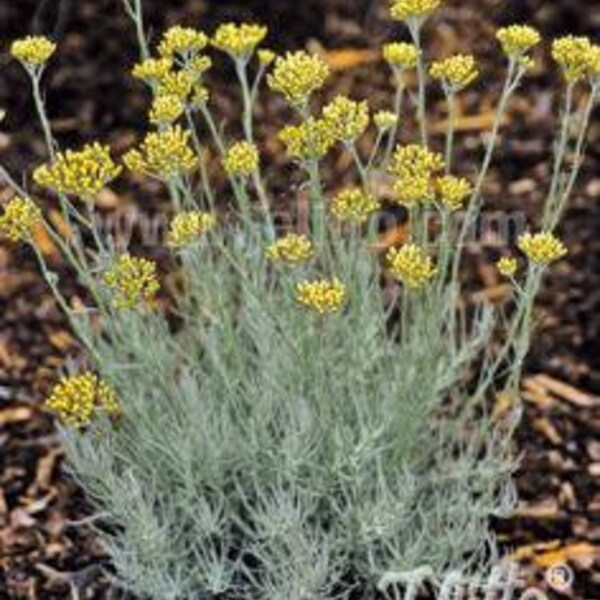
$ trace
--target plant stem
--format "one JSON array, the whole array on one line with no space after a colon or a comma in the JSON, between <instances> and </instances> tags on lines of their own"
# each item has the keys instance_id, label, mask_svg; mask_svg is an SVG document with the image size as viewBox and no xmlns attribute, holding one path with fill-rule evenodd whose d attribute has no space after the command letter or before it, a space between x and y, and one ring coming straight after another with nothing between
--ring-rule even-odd
<instances>
[{"instance_id":1,"label":"plant stem","mask_svg":"<svg viewBox=\"0 0 600 600\"><path fill-rule=\"evenodd\" d=\"M208 206L212 211L214 208L214 195L208 174L204 157L204 152L200 142L196 125L191 111L188 107L186 110L186 117L192 137L192 141L197 154L199 163L201 180L203 191L207 201Z\"/></svg>"},{"instance_id":2,"label":"plant stem","mask_svg":"<svg viewBox=\"0 0 600 600\"><path fill-rule=\"evenodd\" d=\"M506 111L508 103L514 89L520 80L519 75L515 76L517 66L514 59L510 59L509 66L502 93L495 115L489 140L486 149L484 157L467 209L456 246L456 250L453 263L452 274L452 280L457 281L459 269L467 233L478 214L480 207L482 189L491 164L499 133Z\"/></svg>"},{"instance_id":3,"label":"plant stem","mask_svg":"<svg viewBox=\"0 0 600 600\"><path fill-rule=\"evenodd\" d=\"M391 130L390 130L383 162L384 167L388 165L392 155L398 136L399 130L405 91L404 81L400 72L396 72L395 74L397 82L394 104L394 113L397 119Z\"/></svg>"},{"instance_id":4,"label":"plant stem","mask_svg":"<svg viewBox=\"0 0 600 600\"><path fill-rule=\"evenodd\" d=\"M309 175L311 211L311 220L313 231L313 235L318 244L323 245L325 241L324 210L324 206L321 181L319 169L319 163L318 159L314 158L305 162L305 167Z\"/></svg>"},{"instance_id":5,"label":"plant stem","mask_svg":"<svg viewBox=\"0 0 600 600\"><path fill-rule=\"evenodd\" d=\"M448 122L446 136L446 148L445 152L446 174L451 173L453 159L454 141L456 121L456 96L454 90L448 90L447 93L448 115Z\"/></svg>"},{"instance_id":6,"label":"plant stem","mask_svg":"<svg viewBox=\"0 0 600 600\"><path fill-rule=\"evenodd\" d=\"M49 156L53 163L56 155L55 150L55 142L53 137L49 120L46 113L40 85L41 81L41 72L31 73L34 102L43 132Z\"/></svg>"},{"instance_id":7,"label":"plant stem","mask_svg":"<svg viewBox=\"0 0 600 600\"><path fill-rule=\"evenodd\" d=\"M421 23L413 23L409 25L410 33L418 52L417 66L418 86L417 119L419 124L421 143L424 147L428 145L428 137L426 119L426 74L421 41Z\"/></svg>"}]
</instances>

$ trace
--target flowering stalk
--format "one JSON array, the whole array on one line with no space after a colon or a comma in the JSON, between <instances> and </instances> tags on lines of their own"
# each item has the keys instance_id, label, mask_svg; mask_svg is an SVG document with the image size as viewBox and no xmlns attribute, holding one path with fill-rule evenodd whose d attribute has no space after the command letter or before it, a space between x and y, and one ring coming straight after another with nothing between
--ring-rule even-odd
<instances>
[{"instance_id":1,"label":"flowering stalk","mask_svg":"<svg viewBox=\"0 0 600 600\"><path fill-rule=\"evenodd\" d=\"M478 214L480 209L482 189L490 167L502 123L505 117L509 101L514 91L519 84L524 74L524 69L519 67L515 58L510 57L508 69L504 85L495 115L489 140L486 147L484 158L479 171L472 195L469 201L456 246L456 251L454 256L452 272L452 281L458 281L458 274L466 237Z\"/></svg>"},{"instance_id":2,"label":"flowering stalk","mask_svg":"<svg viewBox=\"0 0 600 600\"><path fill-rule=\"evenodd\" d=\"M600 82L592 85L583 113L573 153L573 163L565 184L561 189L560 184L561 176L557 174L556 178L559 183L555 187L553 193L550 193L544 206L543 229L551 231L555 229L563 213L572 192L581 168L585 142L588 131L592 113L600 95Z\"/></svg>"},{"instance_id":3,"label":"flowering stalk","mask_svg":"<svg viewBox=\"0 0 600 600\"><path fill-rule=\"evenodd\" d=\"M447 122L446 142L445 159L446 166L445 170L446 174L450 174L452 170L452 165L454 154L454 139L456 123L456 95L454 91L446 86L443 87L446 95L448 109Z\"/></svg>"},{"instance_id":4,"label":"flowering stalk","mask_svg":"<svg viewBox=\"0 0 600 600\"><path fill-rule=\"evenodd\" d=\"M396 75L396 88L394 102L394 113L397 119L390 130L388 136L386 148L383 160L383 168L388 167L398 136L401 121L404 97L405 93L405 86L403 77L401 73L397 72Z\"/></svg>"},{"instance_id":5,"label":"flowering stalk","mask_svg":"<svg viewBox=\"0 0 600 600\"><path fill-rule=\"evenodd\" d=\"M122 0L125 10L135 27L138 45L141 59L143 60L147 59L150 55L148 44L145 31L143 9L142 0Z\"/></svg>"},{"instance_id":6,"label":"flowering stalk","mask_svg":"<svg viewBox=\"0 0 600 600\"><path fill-rule=\"evenodd\" d=\"M418 20L409 19L407 23L410 34L414 44L417 49L417 69L418 85L417 108L417 117L419 125L421 144L427 148L428 143L426 104L426 71L421 36L421 22Z\"/></svg>"},{"instance_id":7,"label":"flowering stalk","mask_svg":"<svg viewBox=\"0 0 600 600\"><path fill-rule=\"evenodd\" d=\"M42 97L41 88L41 77L43 70L35 73L31 71L29 72L31 79L33 91L33 96L36 109L43 131L49 156L52 161L55 159L56 153L56 143L53 137L49 120L45 109L45 105Z\"/></svg>"},{"instance_id":8,"label":"flowering stalk","mask_svg":"<svg viewBox=\"0 0 600 600\"><path fill-rule=\"evenodd\" d=\"M561 122L560 131L555 150L555 155L551 182L548 197L544 207L544 212L543 219L545 224L549 219L549 215L556 202L556 198L560 185L563 164L568 147L570 127L572 118L573 104L573 98L575 83L574 81L569 81L566 90L564 104L561 114Z\"/></svg>"},{"instance_id":9,"label":"flowering stalk","mask_svg":"<svg viewBox=\"0 0 600 600\"><path fill-rule=\"evenodd\" d=\"M204 151L201 144L191 108L186 108L185 112L189 130L191 133L192 140L196 153L198 156L198 162L200 170L201 183L208 207L212 210L214 207L214 194L207 170L204 155Z\"/></svg>"}]
</instances>

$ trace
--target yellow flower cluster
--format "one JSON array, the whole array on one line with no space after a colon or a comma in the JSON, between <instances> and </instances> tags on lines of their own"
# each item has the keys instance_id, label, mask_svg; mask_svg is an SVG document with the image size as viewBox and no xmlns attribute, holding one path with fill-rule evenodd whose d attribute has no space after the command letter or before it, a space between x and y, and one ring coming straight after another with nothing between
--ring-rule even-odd
<instances>
[{"instance_id":1,"label":"yellow flower cluster","mask_svg":"<svg viewBox=\"0 0 600 600\"><path fill-rule=\"evenodd\" d=\"M166 74L157 80L156 93L157 97L164 96L173 96L178 98L181 102L185 103L192 91L194 86L198 80L198 75L190 71L184 70L179 71L172 71Z\"/></svg>"},{"instance_id":2,"label":"yellow flower cluster","mask_svg":"<svg viewBox=\"0 0 600 600\"><path fill-rule=\"evenodd\" d=\"M209 92L207 88L202 85L196 85L193 90L193 94L191 100L191 105L194 107L199 107L206 104L209 99Z\"/></svg>"},{"instance_id":3,"label":"yellow flower cluster","mask_svg":"<svg viewBox=\"0 0 600 600\"><path fill-rule=\"evenodd\" d=\"M380 204L373 196L358 188L341 191L333 200L331 206L331 211L339 220L361 224L368 220L370 216L380 208Z\"/></svg>"},{"instance_id":4,"label":"yellow flower cluster","mask_svg":"<svg viewBox=\"0 0 600 600\"><path fill-rule=\"evenodd\" d=\"M432 260L425 252L422 248L414 244L408 244L398 248L393 248L388 251L386 258L388 267L392 275L403 283L407 287L411 289L417 289L421 288L431 279L437 274L437 270L433 264Z\"/></svg>"},{"instance_id":5,"label":"yellow flower cluster","mask_svg":"<svg viewBox=\"0 0 600 600\"><path fill-rule=\"evenodd\" d=\"M267 28L259 25L243 23L239 25L232 23L227 23L220 26L215 33L212 40L212 45L236 58L248 58L265 38L268 32Z\"/></svg>"},{"instance_id":6,"label":"yellow flower cluster","mask_svg":"<svg viewBox=\"0 0 600 600\"><path fill-rule=\"evenodd\" d=\"M313 281L308 281L297 284L296 289L296 298L299 303L321 315L339 312L344 304L346 296L346 287L337 277L330 280L324 279Z\"/></svg>"},{"instance_id":7,"label":"yellow flower cluster","mask_svg":"<svg viewBox=\"0 0 600 600\"><path fill-rule=\"evenodd\" d=\"M66 194L73 195L85 200L93 200L105 185L117 177L123 169L114 163L110 155L110 148L97 142L86 146L78 151L68 150L64 153L59 153L52 164L40 166L33 174L35 182L60 194Z\"/></svg>"},{"instance_id":8,"label":"yellow flower cluster","mask_svg":"<svg viewBox=\"0 0 600 600\"><path fill-rule=\"evenodd\" d=\"M245 141L242 141L235 144L229 148L223 160L223 165L226 171L230 176L249 177L258 170L260 159L258 150L255 145Z\"/></svg>"},{"instance_id":9,"label":"yellow flower cluster","mask_svg":"<svg viewBox=\"0 0 600 600\"><path fill-rule=\"evenodd\" d=\"M430 13L437 9L441 4L441 0L391 0L391 17L397 20L405 20L414 18L421 19L428 17Z\"/></svg>"},{"instance_id":10,"label":"yellow flower cluster","mask_svg":"<svg viewBox=\"0 0 600 600\"><path fill-rule=\"evenodd\" d=\"M590 50L588 59L589 67L589 74L593 85L597 85L600 84L600 45L594 44Z\"/></svg>"},{"instance_id":11,"label":"yellow flower cluster","mask_svg":"<svg viewBox=\"0 0 600 600\"><path fill-rule=\"evenodd\" d=\"M65 377L55 386L45 404L47 408L56 413L65 424L77 428L81 428L90 424L94 417L101 413L111 417L118 416L121 412L120 404L113 389L91 372L86 372L76 376Z\"/></svg>"},{"instance_id":12,"label":"yellow flower cluster","mask_svg":"<svg viewBox=\"0 0 600 600\"><path fill-rule=\"evenodd\" d=\"M208 37L202 32L195 29L179 26L173 26L164 33L158 48L158 51L161 57L171 58L177 55L187 56L198 53L206 47L208 43Z\"/></svg>"},{"instance_id":13,"label":"yellow flower cluster","mask_svg":"<svg viewBox=\"0 0 600 600\"><path fill-rule=\"evenodd\" d=\"M150 112L150 121L157 125L167 125L172 123L181 117L185 109L185 105L177 95L166 94L157 96L154 100Z\"/></svg>"},{"instance_id":14,"label":"yellow flower cluster","mask_svg":"<svg viewBox=\"0 0 600 600\"><path fill-rule=\"evenodd\" d=\"M276 241L268 246L266 250L266 257L272 261L280 261L295 264L305 262L311 258L314 251L312 242L307 236L292 233Z\"/></svg>"},{"instance_id":15,"label":"yellow flower cluster","mask_svg":"<svg viewBox=\"0 0 600 600\"><path fill-rule=\"evenodd\" d=\"M383 110L378 112L374 115L374 119L375 124L381 133L387 131L395 126L398 122L398 118L396 114L390 111Z\"/></svg>"},{"instance_id":16,"label":"yellow flower cluster","mask_svg":"<svg viewBox=\"0 0 600 600\"><path fill-rule=\"evenodd\" d=\"M516 258L510 257L502 257L497 263L497 268L500 274L505 277L510 278L514 277L517 271L518 267L518 262Z\"/></svg>"},{"instance_id":17,"label":"yellow flower cluster","mask_svg":"<svg viewBox=\"0 0 600 600\"><path fill-rule=\"evenodd\" d=\"M361 136L367 128L369 124L369 115L368 104L366 101L358 102L352 100L344 96L339 95L323 109L323 118L328 122L335 137L340 141L347 143L351 143Z\"/></svg>"},{"instance_id":18,"label":"yellow flower cluster","mask_svg":"<svg viewBox=\"0 0 600 600\"><path fill-rule=\"evenodd\" d=\"M288 53L283 57L278 57L272 73L268 77L268 84L271 89L282 94L290 104L300 107L307 103L312 93L321 88L329 76L331 70L322 58L316 55L311 55L303 51L298 51L293 53Z\"/></svg>"},{"instance_id":19,"label":"yellow flower cluster","mask_svg":"<svg viewBox=\"0 0 600 600\"><path fill-rule=\"evenodd\" d=\"M430 69L430 74L433 79L441 81L450 90L456 92L462 90L475 80L478 76L478 68L474 56L463 54L458 54L441 61L434 61Z\"/></svg>"},{"instance_id":20,"label":"yellow flower cluster","mask_svg":"<svg viewBox=\"0 0 600 600\"><path fill-rule=\"evenodd\" d=\"M472 193L473 188L470 182L463 178L447 175L437 179L435 183L439 199L442 204L452 211L460 210L462 207L466 198Z\"/></svg>"},{"instance_id":21,"label":"yellow flower cluster","mask_svg":"<svg viewBox=\"0 0 600 600\"><path fill-rule=\"evenodd\" d=\"M185 67L187 71L198 77L204 74L207 70L211 68L212 64L212 59L209 57L204 55L200 55L192 58L187 62Z\"/></svg>"},{"instance_id":22,"label":"yellow flower cluster","mask_svg":"<svg viewBox=\"0 0 600 600\"><path fill-rule=\"evenodd\" d=\"M0 217L0 233L12 242L29 241L36 226L41 222L42 214L38 206L30 199L17 197L11 200L6 206L3 213Z\"/></svg>"},{"instance_id":23,"label":"yellow flower cluster","mask_svg":"<svg viewBox=\"0 0 600 600\"><path fill-rule=\"evenodd\" d=\"M291 125L286 127L280 131L278 136L281 142L285 144L289 157L304 160L323 157L337 141L335 132L328 121L324 119L311 118L299 125L295 126Z\"/></svg>"},{"instance_id":24,"label":"yellow flower cluster","mask_svg":"<svg viewBox=\"0 0 600 600\"><path fill-rule=\"evenodd\" d=\"M138 149L130 150L123 158L124 163L131 171L156 177L164 180L168 180L180 174L191 171L196 166L197 158L189 145L190 131L184 131L180 126L176 125L157 132L152 132L147 135Z\"/></svg>"},{"instance_id":25,"label":"yellow flower cluster","mask_svg":"<svg viewBox=\"0 0 600 600\"><path fill-rule=\"evenodd\" d=\"M414 44L402 42L392 42L383 46L383 55L385 60L393 69L402 71L415 68L418 62L419 50Z\"/></svg>"},{"instance_id":26,"label":"yellow flower cluster","mask_svg":"<svg viewBox=\"0 0 600 600\"><path fill-rule=\"evenodd\" d=\"M257 53L258 59L260 64L264 66L268 66L274 62L276 58L276 53L269 49L259 49Z\"/></svg>"},{"instance_id":27,"label":"yellow flower cluster","mask_svg":"<svg viewBox=\"0 0 600 600\"><path fill-rule=\"evenodd\" d=\"M20 61L27 67L40 67L46 63L56 51L56 44L44 36L28 36L24 38L14 41L11 46L10 51L11 55L16 59Z\"/></svg>"},{"instance_id":28,"label":"yellow flower cluster","mask_svg":"<svg viewBox=\"0 0 600 600\"><path fill-rule=\"evenodd\" d=\"M399 203L409 206L433 198L435 192L432 179L435 173L444 168L444 161L441 155L419 145L414 144L405 146L398 146L394 154L390 171L397 178L393 188Z\"/></svg>"},{"instance_id":29,"label":"yellow flower cluster","mask_svg":"<svg viewBox=\"0 0 600 600\"><path fill-rule=\"evenodd\" d=\"M566 80L570 82L575 82L581 79L589 73L590 68L593 57L593 47L588 37L565 36L554 41L552 47L552 56L562 69Z\"/></svg>"},{"instance_id":30,"label":"yellow flower cluster","mask_svg":"<svg viewBox=\"0 0 600 600\"><path fill-rule=\"evenodd\" d=\"M149 58L133 66L132 74L134 78L143 80L149 83L155 83L161 80L170 73L173 65L171 58Z\"/></svg>"},{"instance_id":31,"label":"yellow flower cluster","mask_svg":"<svg viewBox=\"0 0 600 600\"><path fill-rule=\"evenodd\" d=\"M155 262L147 259L135 257L126 254L119 257L112 266L104 275L103 280L114 295L113 304L118 310L124 310L132 308L142 301L149 301L154 298L160 287L157 277L157 266Z\"/></svg>"},{"instance_id":32,"label":"yellow flower cluster","mask_svg":"<svg viewBox=\"0 0 600 600\"><path fill-rule=\"evenodd\" d=\"M550 232L542 232L535 234L527 233L521 236L518 241L518 247L527 257L533 263L545 265L563 258L568 252L566 246Z\"/></svg>"},{"instance_id":33,"label":"yellow flower cluster","mask_svg":"<svg viewBox=\"0 0 600 600\"><path fill-rule=\"evenodd\" d=\"M496 37L500 43L505 54L510 57L520 57L522 56L541 41L540 33L532 27L525 25L512 25L497 30Z\"/></svg>"},{"instance_id":34,"label":"yellow flower cluster","mask_svg":"<svg viewBox=\"0 0 600 600\"><path fill-rule=\"evenodd\" d=\"M189 211L177 215L171 223L169 232L167 238L167 244L173 248L181 248L189 245L198 240L198 238L214 228L216 224L216 219L213 214L197 211Z\"/></svg>"}]
</instances>

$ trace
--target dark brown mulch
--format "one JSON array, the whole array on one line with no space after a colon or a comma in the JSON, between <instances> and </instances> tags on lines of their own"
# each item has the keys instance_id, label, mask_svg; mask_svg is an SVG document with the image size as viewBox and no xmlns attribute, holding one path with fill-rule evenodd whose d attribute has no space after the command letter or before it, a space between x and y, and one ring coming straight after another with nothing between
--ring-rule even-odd
<instances>
[{"instance_id":1,"label":"dark brown mulch","mask_svg":"<svg viewBox=\"0 0 600 600\"><path fill-rule=\"evenodd\" d=\"M496 525L506 546L518 548L516 556L537 566L537 578L545 567L567 560L577 571L574 594L559 596L589 600L600 597L598 569L600 494L599 400L591 395L600 393L599 310L600 300L600 214L594 204L600 194L600 132L596 123L591 135L590 152L562 231L572 254L552 275L544 295L536 343L527 368L545 376L527 381L525 420L519 438L525 459L518 478L521 504L514 518ZM76 350L26 251L0 248L0 598L67 598L71 581L86 598L110 598L110 587L100 572L105 563L88 521L89 510L75 483L63 472L62 455L50 418L39 409L39 401L64 358ZM0 3L0 36L4 49L10 39L35 30L54 34L61 42L61 54L48 76L48 101L53 123L63 145L76 145L100 136L121 151L144 129L144 92L124 74L135 59L135 45L117 0L64 0L57 2L22 0L17 3ZM206 2L197 0L163 2L147 1L149 30L156 33L176 20L210 29L222 19L260 19L272 28L270 43L277 49L314 44L337 48L369 48L397 30L379 15L382 2L318 0L295 2L272 0ZM528 20L548 35L598 31L600 12L585 2L536 0L451 2L440 22L432 50L438 55L473 48L486 60L485 80L465 99L466 111L484 114L499 80L498 56L487 40L496 24ZM489 186L489 202L499 208L524 209L534 217L546 184L556 112L552 98L559 84L546 63L529 79L513 113L511 133L497 157ZM22 72L4 56L1 61L0 105L9 112L0 134L2 162L15 173L43 159L43 151ZM389 87L384 69L366 65L344 70L336 76L335 88L370 98L377 109L386 105ZM468 173L481 131L475 128L463 134L461 167ZM218 105L225 115L235 114L235 100L225 78L216 79ZM474 258L480 286L490 291L500 284L483 264ZM269 122L282 123L281 102L265 96ZM130 185L116 189L122 202L145 198L143 190ZM348 177L348 164L332 160L331 183ZM555 382L564 381L588 392L584 395Z\"/></svg>"}]
</instances>

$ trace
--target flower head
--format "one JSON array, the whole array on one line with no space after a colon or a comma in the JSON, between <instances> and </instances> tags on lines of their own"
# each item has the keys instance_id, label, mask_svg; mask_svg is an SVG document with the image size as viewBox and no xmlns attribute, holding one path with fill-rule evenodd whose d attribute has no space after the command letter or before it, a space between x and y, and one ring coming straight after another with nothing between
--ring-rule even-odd
<instances>
[{"instance_id":1,"label":"flower head","mask_svg":"<svg viewBox=\"0 0 600 600\"><path fill-rule=\"evenodd\" d=\"M346 298L346 287L337 277L329 280L325 279L303 282L296 285L296 299L302 305L321 315L339 312L343 306Z\"/></svg>"},{"instance_id":2,"label":"flower head","mask_svg":"<svg viewBox=\"0 0 600 600\"><path fill-rule=\"evenodd\" d=\"M258 150L255 145L245 141L242 141L235 144L229 148L223 160L223 165L226 171L230 176L249 177L258 170L260 159Z\"/></svg>"},{"instance_id":3,"label":"flower head","mask_svg":"<svg viewBox=\"0 0 600 600\"><path fill-rule=\"evenodd\" d=\"M313 245L308 236L292 233L283 237L269 245L266 250L266 255L269 260L274 261L278 261L296 264L308 261L312 257L314 250Z\"/></svg>"},{"instance_id":4,"label":"flower head","mask_svg":"<svg viewBox=\"0 0 600 600\"><path fill-rule=\"evenodd\" d=\"M370 216L380 208L380 204L373 196L358 188L343 190L332 200L331 211L339 220L361 224L368 220Z\"/></svg>"},{"instance_id":5,"label":"flower head","mask_svg":"<svg viewBox=\"0 0 600 600\"><path fill-rule=\"evenodd\" d=\"M394 154L390 171L396 178L394 189L398 202L409 206L418 202L432 199L435 193L433 178L434 174L444 168L444 161L441 155L419 145L412 144L405 146L398 146Z\"/></svg>"},{"instance_id":6,"label":"flower head","mask_svg":"<svg viewBox=\"0 0 600 600\"><path fill-rule=\"evenodd\" d=\"M337 97L323 109L323 117L329 124L337 139L346 143L352 143L363 134L369 124L369 118L368 105L366 101L361 102L357 102L341 95Z\"/></svg>"},{"instance_id":7,"label":"flower head","mask_svg":"<svg viewBox=\"0 0 600 600\"><path fill-rule=\"evenodd\" d=\"M518 262L516 258L512 257L502 257L497 263L497 268L500 274L505 277L510 278L514 277L517 271L518 267Z\"/></svg>"},{"instance_id":8,"label":"flower head","mask_svg":"<svg viewBox=\"0 0 600 600\"><path fill-rule=\"evenodd\" d=\"M433 79L438 80L451 91L456 92L465 88L477 78L478 74L478 70L474 55L457 54L444 60L434 62L430 69L430 74Z\"/></svg>"},{"instance_id":9,"label":"flower head","mask_svg":"<svg viewBox=\"0 0 600 600\"><path fill-rule=\"evenodd\" d=\"M568 252L566 246L550 232L542 232L535 234L527 233L522 235L518 241L518 246L523 253L527 256L530 262L537 264L545 265L563 258Z\"/></svg>"},{"instance_id":10,"label":"flower head","mask_svg":"<svg viewBox=\"0 0 600 600\"><path fill-rule=\"evenodd\" d=\"M525 25L512 25L499 29L496 34L496 37L500 43L505 54L510 57L520 57L522 56L541 41L540 33L532 27Z\"/></svg>"},{"instance_id":11,"label":"flower head","mask_svg":"<svg viewBox=\"0 0 600 600\"><path fill-rule=\"evenodd\" d=\"M192 75L194 80L196 80L212 67L213 62L211 58L207 56L203 55L199 55L193 57L185 63L185 71Z\"/></svg>"},{"instance_id":12,"label":"flower head","mask_svg":"<svg viewBox=\"0 0 600 600\"><path fill-rule=\"evenodd\" d=\"M431 279L437 274L437 270L433 264L432 260L425 252L422 248L414 244L408 244L398 248L393 248L388 251L386 258L388 267L392 275L399 280L407 287L411 289L418 289L423 287Z\"/></svg>"},{"instance_id":13,"label":"flower head","mask_svg":"<svg viewBox=\"0 0 600 600\"><path fill-rule=\"evenodd\" d=\"M113 303L116 308L122 310L131 309L141 302L152 300L160 288L157 276L157 266L155 262L147 259L135 257L126 254L119 257L111 267L104 275L103 280L114 296Z\"/></svg>"},{"instance_id":14,"label":"flower head","mask_svg":"<svg viewBox=\"0 0 600 600\"><path fill-rule=\"evenodd\" d=\"M470 182L463 178L447 175L437 179L435 183L437 190L438 196L442 204L452 211L459 210L463 205L465 199L472 193L473 188Z\"/></svg>"},{"instance_id":15,"label":"flower head","mask_svg":"<svg viewBox=\"0 0 600 600\"><path fill-rule=\"evenodd\" d=\"M380 132L384 132L389 130L395 126L398 122L398 117L394 112L388 111L383 110L376 112L373 119Z\"/></svg>"},{"instance_id":16,"label":"flower head","mask_svg":"<svg viewBox=\"0 0 600 600\"><path fill-rule=\"evenodd\" d=\"M386 62L395 70L403 71L412 69L416 67L418 61L419 51L417 47L413 44L404 42L392 42L383 46L383 55Z\"/></svg>"},{"instance_id":17,"label":"flower head","mask_svg":"<svg viewBox=\"0 0 600 600\"><path fill-rule=\"evenodd\" d=\"M594 44L591 48L589 53L588 62L588 73L593 85L596 85L600 83L600 45Z\"/></svg>"},{"instance_id":18,"label":"flower head","mask_svg":"<svg viewBox=\"0 0 600 600\"><path fill-rule=\"evenodd\" d=\"M163 180L168 180L182 173L189 172L196 166L197 158L189 145L190 131L184 131L180 126L176 125L157 132L152 132L147 135L138 149L131 150L122 158L125 164L132 172L148 174Z\"/></svg>"},{"instance_id":19,"label":"flower head","mask_svg":"<svg viewBox=\"0 0 600 600\"><path fill-rule=\"evenodd\" d=\"M148 83L152 84L161 80L170 73L173 67L172 58L149 58L135 65L132 70L133 77L146 81Z\"/></svg>"},{"instance_id":20,"label":"flower head","mask_svg":"<svg viewBox=\"0 0 600 600\"><path fill-rule=\"evenodd\" d=\"M268 32L267 28L259 25L243 23L239 25L232 23L227 23L220 26L215 33L212 40L213 46L229 54L235 58L246 59L254 52L256 48L265 38Z\"/></svg>"},{"instance_id":21,"label":"flower head","mask_svg":"<svg viewBox=\"0 0 600 600\"><path fill-rule=\"evenodd\" d=\"M43 36L29 36L15 41L11 44L10 52L13 57L21 62L25 67L32 68L41 67L49 60L56 50L56 44L49 39Z\"/></svg>"},{"instance_id":22,"label":"flower head","mask_svg":"<svg viewBox=\"0 0 600 600\"><path fill-rule=\"evenodd\" d=\"M155 92L156 96L173 96L178 98L181 102L186 103L190 94L193 90L195 84L198 82L199 76L195 73L189 70L182 70L180 71L173 71L166 74L157 81Z\"/></svg>"},{"instance_id":23,"label":"flower head","mask_svg":"<svg viewBox=\"0 0 600 600\"><path fill-rule=\"evenodd\" d=\"M309 54L303 51L297 51L276 59L273 71L268 77L268 84L271 89L282 94L291 105L301 106L308 102L311 94L322 87L330 74L330 69L321 57Z\"/></svg>"},{"instance_id":24,"label":"flower head","mask_svg":"<svg viewBox=\"0 0 600 600\"><path fill-rule=\"evenodd\" d=\"M43 165L36 169L33 175L35 182L60 194L69 194L85 200L93 200L104 187L121 173L122 168L112 161L109 147L96 142L85 146L79 151L68 150L64 153L59 153L52 164Z\"/></svg>"},{"instance_id":25,"label":"flower head","mask_svg":"<svg viewBox=\"0 0 600 600\"><path fill-rule=\"evenodd\" d=\"M210 94L208 89L202 85L199 84L194 87L191 99L191 106L196 107L200 107L206 104L209 100Z\"/></svg>"},{"instance_id":26,"label":"flower head","mask_svg":"<svg viewBox=\"0 0 600 600\"><path fill-rule=\"evenodd\" d=\"M430 175L443 169L445 165L443 157L438 153L430 151L427 147L416 144L403 145L398 145L393 156L393 160L390 172L399 177L403 177L411 175Z\"/></svg>"},{"instance_id":27,"label":"flower head","mask_svg":"<svg viewBox=\"0 0 600 600\"><path fill-rule=\"evenodd\" d=\"M259 49L257 53L259 63L265 67L268 66L274 62L276 58L276 53L269 49Z\"/></svg>"},{"instance_id":28,"label":"flower head","mask_svg":"<svg viewBox=\"0 0 600 600\"><path fill-rule=\"evenodd\" d=\"M13 199L6 205L3 213L0 217L0 234L13 242L30 241L34 230L41 221L42 217L41 209L29 199L17 197Z\"/></svg>"},{"instance_id":29,"label":"flower head","mask_svg":"<svg viewBox=\"0 0 600 600\"><path fill-rule=\"evenodd\" d=\"M158 49L160 56L168 58L172 58L176 55L187 56L195 54L204 49L208 43L208 37L202 32L195 29L179 26L173 26L164 33Z\"/></svg>"},{"instance_id":30,"label":"flower head","mask_svg":"<svg viewBox=\"0 0 600 600\"><path fill-rule=\"evenodd\" d=\"M417 19L421 21L425 19L441 5L441 0L391 0L391 15L393 19L404 21L410 19Z\"/></svg>"},{"instance_id":31,"label":"flower head","mask_svg":"<svg viewBox=\"0 0 600 600\"><path fill-rule=\"evenodd\" d=\"M588 73L593 54L592 45L588 37L565 36L554 41L552 47L552 55L554 59L561 67L566 80L569 82L574 82L580 80Z\"/></svg>"},{"instance_id":32,"label":"flower head","mask_svg":"<svg viewBox=\"0 0 600 600\"><path fill-rule=\"evenodd\" d=\"M279 132L279 138L286 146L287 152L290 157L305 160L323 157L332 147L336 141L336 134L328 121L324 119L316 119L311 117L300 125L295 126L291 125L286 127Z\"/></svg>"},{"instance_id":33,"label":"flower head","mask_svg":"<svg viewBox=\"0 0 600 600\"><path fill-rule=\"evenodd\" d=\"M90 424L93 418L103 413L112 417L119 415L121 410L115 391L107 384L90 371L78 375L63 378L53 389L45 404L47 408L56 413L65 424L77 428L81 428Z\"/></svg>"},{"instance_id":34,"label":"flower head","mask_svg":"<svg viewBox=\"0 0 600 600\"><path fill-rule=\"evenodd\" d=\"M159 95L154 100L150 112L150 121L157 125L167 125L172 123L181 117L185 109L185 105L177 95Z\"/></svg>"},{"instance_id":35,"label":"flower head","mask_svg":"<svg viewBox=\"0 0 600 600\"><path fill-rule=\"evenodd\" d=\"M192 244L196 241L203 235L214 228L216 224L216 219L213 214L196 211L189 211L177 215L171 223L169 232L167 238L167 244L173 248L182 248Z\"/></svg>"}]
</instances>

